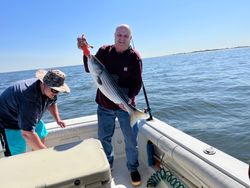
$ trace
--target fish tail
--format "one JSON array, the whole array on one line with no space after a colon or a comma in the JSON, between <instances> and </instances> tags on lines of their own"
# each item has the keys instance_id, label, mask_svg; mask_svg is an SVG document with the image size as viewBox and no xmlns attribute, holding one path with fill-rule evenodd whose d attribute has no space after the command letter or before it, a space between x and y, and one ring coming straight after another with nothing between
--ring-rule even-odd
<instances>
[{"instance_id":1,"label":"fish tail","mask_svg":"<svg viewBox=\"0 0 250 188\"><path fill-rule=\"evenodd\" d=\"M136 123L138 120L142 119L146 119L148 118L148 114L145 113L137 109L133 111L130 115L130 126L133 127Z\"/></svg>"}]
</instances>

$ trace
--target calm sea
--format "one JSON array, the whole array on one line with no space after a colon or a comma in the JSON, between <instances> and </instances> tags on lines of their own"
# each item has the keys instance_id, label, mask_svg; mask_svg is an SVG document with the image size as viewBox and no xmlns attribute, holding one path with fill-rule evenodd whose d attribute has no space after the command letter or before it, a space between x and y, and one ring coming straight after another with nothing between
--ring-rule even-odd
<instances>
[{"instance_id":1,"label":"calm sea","mask_svg":"<svg viewBox=\"0 0 250 188\"><path fill-rule=\"evenodd\" d=\"M143 78L153 116L219 149L245 162L250 163L250 56L250 46L243 48L239 48L172 55L154 58L144 59L143 63ZM61 116L63 119L80 117L86 115L91 115L96 113L95 94L95 87L90 76L83 72L83 68L80 66L63 67L59 68L67 74L67 82L71 89L71 94L60 94L58 100ZM7 73L0 73L0 93L8 86L17 80L29 78L34 76L35 70ZM141 110L146 107L142 91L137 98L138 106ZM45 122L49 122L53 120L47 112L44 118Z\"/></svg>"}]
</instances>

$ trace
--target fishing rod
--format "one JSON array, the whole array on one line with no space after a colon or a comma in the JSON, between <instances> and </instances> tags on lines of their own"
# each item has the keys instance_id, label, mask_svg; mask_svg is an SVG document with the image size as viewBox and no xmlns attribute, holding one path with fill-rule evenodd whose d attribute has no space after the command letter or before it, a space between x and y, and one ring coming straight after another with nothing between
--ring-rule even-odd
<instances>
[{"instance_id":1,"label":"fishing rod","mask_svg":"<svg viewBox=\"0 0 250 188\"><path fill-rule=\"evenodd\" d=\"M149 119L148 117L147 121L152 120L153 120L153 117L151 113L151 109L149 103L147 95L146 88L145 88L143 80L142 81L142 85L144 96L146 102L147 108L144 110L149 113ZM135 47L134 43L133 38L131 38L131 42L132 42L133 49L135 49Z\"/></svg>"}]
</instances>

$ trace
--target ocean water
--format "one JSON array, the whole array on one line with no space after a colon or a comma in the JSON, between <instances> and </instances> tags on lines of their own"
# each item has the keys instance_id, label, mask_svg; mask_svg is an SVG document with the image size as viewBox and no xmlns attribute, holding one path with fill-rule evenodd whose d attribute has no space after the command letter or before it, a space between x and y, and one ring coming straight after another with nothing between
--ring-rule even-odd
<instances>
[{"instance_id":1,"label":"ocean water","mask_svg":"<svg viewBox=\"0 0 250 188\"><path fill-rule=\"evenodd\" d=\"M250 56L250 46L243 48L238 48L171 55L145 59L143 61L143 79L153 116L219 149L247 163L250 163ZM59 94L58 101L59 109L62 119L74 118L86 115L91 115L96 113L95 93L96 89L89 74L85 73L82 66L78 66L64 67L58 68L67 74L67 82L71 89L71 94ZM6 73L0 73L0 93L9 85L18 80L29 78L35 76L35 70ZM141 91L137 98L138 108L142 109L146 108L143 92ZM43 119L46 123L53 121L49 113L46 113Z\"/></svg>"}]
</instances>

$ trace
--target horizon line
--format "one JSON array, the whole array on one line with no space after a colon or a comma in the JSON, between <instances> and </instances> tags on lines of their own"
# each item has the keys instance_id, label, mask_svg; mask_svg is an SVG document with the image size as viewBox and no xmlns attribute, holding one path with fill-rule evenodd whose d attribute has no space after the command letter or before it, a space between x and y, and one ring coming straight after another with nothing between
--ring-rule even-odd
<instances>
[{"instance_id":1,"label":"horizon line","mask_svg":"<svg viewBox=\"0 0 250 188\"><path fill-rule=\"evenodd\" d=\"M226 50L230 49L243 48L249 48L250 46L235 46L237 47L233 47L217 48L211 49L197 50L188 52L184 52L169 54L165 55L157 56L142 58L142 60L145 59L157 58L169 56L176 55L189 54L196 53L200 53L212 51ZM0 73L0 74L5 73L12 73L24 71L28 71L37 70L37 68L33 68L29 69L17 70L11 71L7 71L9 70L1 72ZM75 66L79 66L79 64L74 64L76 65L67 65L63 66L63 65L59 67L59 68ZM46 68L41 68L44 69L49 69L53 67L48 67Z\"/></svg>"}]
</instances>

